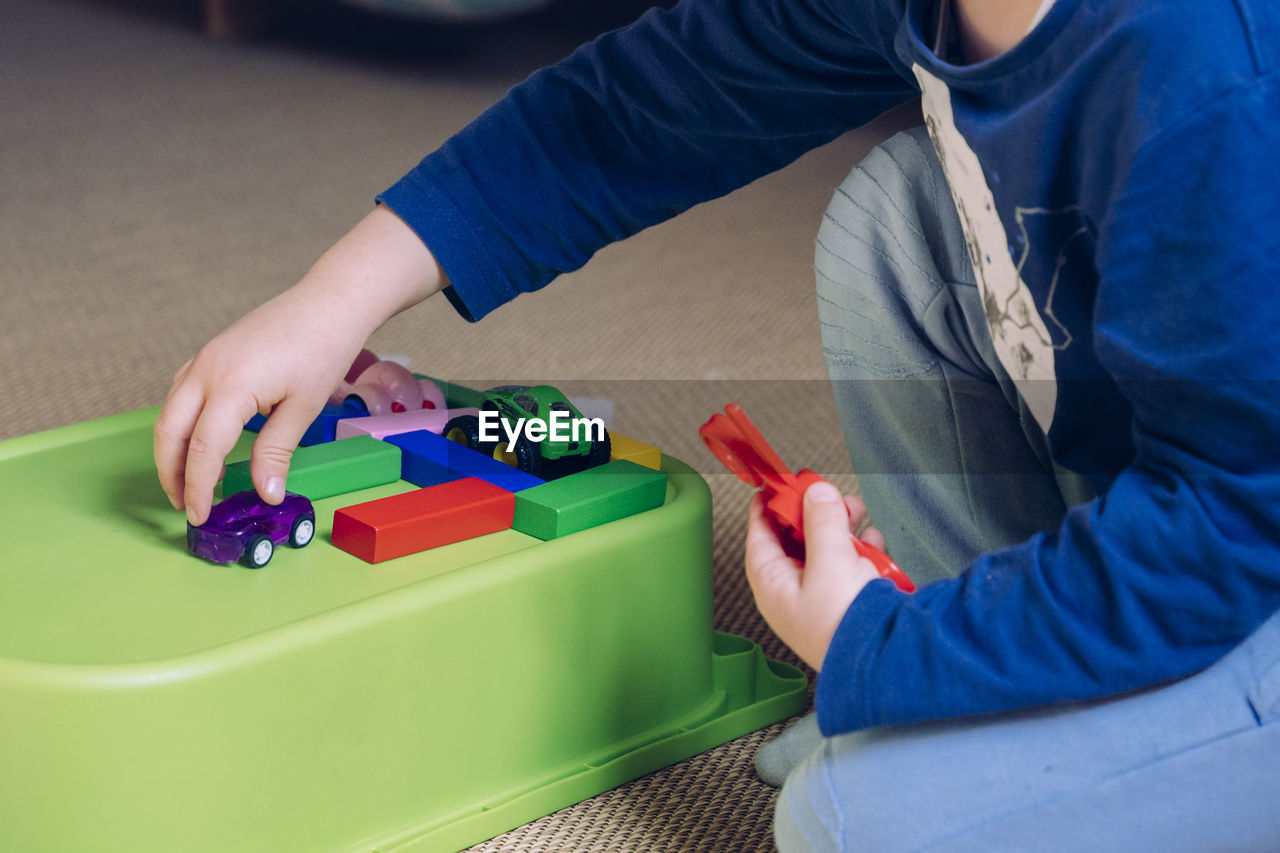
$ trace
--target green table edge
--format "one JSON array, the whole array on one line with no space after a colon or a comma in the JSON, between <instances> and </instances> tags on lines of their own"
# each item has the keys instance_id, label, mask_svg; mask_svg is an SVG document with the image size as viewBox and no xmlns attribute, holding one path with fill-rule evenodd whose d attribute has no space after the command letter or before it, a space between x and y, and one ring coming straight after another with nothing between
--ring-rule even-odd
<instances>
[{"instance_id":1,"label":"green table edge","mask_svg":"<svg viewBox=\"0 0 1280 853\"><path fill-rule=\"evenodd\" d=\"M807 677L797 667L766 657L761 647L749 639L716 630L714 634L713 691L708 702L672 727L635 737L631 744L589 761L570 775L545 780L497 801L380 839L371 846L352 849L377 853L420 853L459 850L526 824L721 745L769 725L799 714L805 708Z\"/></svg>"}]
</instances>

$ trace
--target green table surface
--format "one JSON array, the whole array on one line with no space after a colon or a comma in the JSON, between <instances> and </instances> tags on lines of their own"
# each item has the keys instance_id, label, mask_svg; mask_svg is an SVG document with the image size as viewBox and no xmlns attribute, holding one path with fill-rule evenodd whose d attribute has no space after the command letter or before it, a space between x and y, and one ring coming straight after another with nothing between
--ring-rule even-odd
<instances>
[{"instance_id":1,"label":"green table surface","mask_svg":"<svg viewBox=\"0 0 1280 853\"><path fill-rule=\"evenodd\" d=\"M280 548L268 566L255 572L236 564L214 564L189 555L185 542L185 515L169 506L152 467L150 425L157 411L153 409L0 442L0 520L9 555L0 565L0 658L67 664L99 665L148 661L191 654L540 543L512 529L372 566L332 546L330 536L334 509L417 488L403 481L315 502L318 536L304 549ZM244 433L230 460L247 459L254 434Z\"/></svg>"}]
</instances>

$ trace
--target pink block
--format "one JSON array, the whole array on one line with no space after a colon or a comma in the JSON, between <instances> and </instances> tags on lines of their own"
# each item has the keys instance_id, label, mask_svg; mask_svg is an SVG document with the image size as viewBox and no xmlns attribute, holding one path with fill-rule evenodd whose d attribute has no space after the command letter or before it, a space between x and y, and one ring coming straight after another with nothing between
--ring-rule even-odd
<instances>
[{"instance_id":1,"label":"pink block","mask_svg":"<svg viewBox=\"0 0 1280 853\"><path fill-rule=\"evenodd\" d=\"M437 409L428 409L383 415L342 419L337 422L335 428L335 439L341 439L359 435L368 435L376 439L418 430L427 430L437 434L442 433L445 425L451 418L461 415L478 415L478 408L455 408L445 410Z\"/></svg>"}]
</instances>

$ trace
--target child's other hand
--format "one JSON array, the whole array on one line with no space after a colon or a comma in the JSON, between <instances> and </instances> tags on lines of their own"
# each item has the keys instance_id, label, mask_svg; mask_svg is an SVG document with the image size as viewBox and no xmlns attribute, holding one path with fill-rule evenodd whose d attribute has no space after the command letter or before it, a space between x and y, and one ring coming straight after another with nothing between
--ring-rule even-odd
<instances>
[{"instance_id":1,"label":"child's other hand","mask_svg":"<svg viewBox=\"0 0 1280 853\"><path fill-rule=\"evenodd\" d=\"M765 516L762 495L756 494L751 504L746 546L746 573L759 610L776 634L802 659L816 670L820 669L832 636L853 600L866 584L880 576L872 563L856 553L850 534L865 520L866 508L857 497L841 496L835 486L825 481L812 485L804 496L805 563L787 556L772 525ZM868 528L860 538L883 550L883 537L873 528Z\"/></svg>"},{"instance_id":2,"label":"child's other hand","mask_svg":"<svg viewBox=\"0 0 1280 853\"><path fill-rule=\"evenodd\" d=\"M250 465L254 487L269 504L282 501L292 451L367 339L387 318L441 288L444 275L416 235L391 212L379 207L329 250L298 284L244 316L206 344L178 373L155 425L154 450L160 483L174 508L186 510L189 522L198 526L208 518L214 487L222 475L224 460L240 436L242 427L256 412L270 416L254 443Z\"/></svg>"}]
</instances>

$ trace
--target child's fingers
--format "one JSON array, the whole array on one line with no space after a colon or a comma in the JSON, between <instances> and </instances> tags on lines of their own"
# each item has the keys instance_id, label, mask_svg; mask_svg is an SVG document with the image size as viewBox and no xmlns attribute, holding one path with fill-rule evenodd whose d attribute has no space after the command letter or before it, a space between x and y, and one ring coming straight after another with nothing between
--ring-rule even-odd
<instances>
[{"instance_id":1,"label":"child's fingers","mask_svg":"<svg viewBox=\"0 0 1280 853\"><path fill-rule=\"evenodd\" d=\"M853 546L846 503L836 487L828 482L822 481L811 485L804 495L804 527L807 568L848 565L859 559Z\"/></svg>"},{"instance_id":2,"label":"child's fingers","mask_svg":"<svg viewBox=\"0 0 1280 853\"><path fill-rule=\"evenodd\" d=\"M868 526L858 532L867 519L867 510L864 502L858 496L846 495L844 501L849 512L849 530L862 540L882 551L886 549L883 536L878 529L872 526Z\"/></svg>"},{"instance_id":3,"label":"child's fingers","mask_svg":"<svg viewBox=\"0 0 1280 853\"><path fill-rule=\"evenodd\" d=\"M883 552L887 551L886 543L883 535L876 527L866 527L858 537L863 541L873 546Z\"/></svg>"},{"instance_id":4,"label":"child's fingers","mask_svg":"<svg viewBox=\"0 0 1280 853\"><path fill-rule=\"evenodd\" d=\"M750 506L745 553L745 561L749 583L758 597L762 587L771 586L781 579L794 575L799 569L796 561L787 556L774 527L765 516L763 499L758 492L753 498Z\"/></svg>"},{"instance_id":5,"label":"child's fingers","mask_svg":"<svg viewBox=\"0 0 1280 853\"><path fill-rule=\"evenodd\" d=\"M270 504L279 504L284 498L286 482L292 454L313 419L319 407L312 407L291 397L278 404L271 413L254 443L251 461L251 472L255 488L260 496Z\"/></svg>"},{"instance_id":6,"label":"child's fingers","mask_svg":"<svg viewBox=\"0 0 1280 853\"><path fill-rule=\"evenodd\" d=\"M764 517L763 500L760 494L756 493L750 502L746 543L746 558L749 563L762 563L784 555L782 547L773 528Z\"/></svg>"},{"instance_id":7,"label":"child's fingers","mask_svg":"<svg viewBox=\"0 0 1280 853\"><path fill-rule=\"evenodd\" d=\"M153 453L161 486L175 509L184 510L185 472L189 440L204 405L203 394L197 389L184 385L172 388L167 400L155 423L153 431Z\"/></svg>"},{"instance_id":8,"label":"child's fingers","mask_svg":"<svg viewBox=\"0 0 1280 853\"><path fill-rule=\"evenodd\" d=\"M170 397L177 390L189 371L193 363L194 359L188 359L182 366L177 369L173 375L171 382Z\"/></svg>"},{"instance_id":9,"label":"child's fingers","mask_svg":"<svg viewBox=\"0 0 1280 853\"><path fill-rule=\"evenodd\" d=\"M196 423L189 440L185 462L186 474L184 497L188 519L192 525L200 525L207 519L212 500L212 493L220 475L226 455L234 448L244 424L253 415L253 407L248 405L248 411L240 411L241 407L228 402L212 400L207 402Z\"/></svg>"},{"instance_id":10,"label":"child's fingers","mask_svg":"<svg viewBox=\"0 0 1280 853\"><path fill-rule=\"evenodd\" d=\"M850 531L855 532L864 523L867 513L866 506L860 497L852 495L845 495L843 499L848 512L848 520Z\"/></svg>"}]
</instances>

